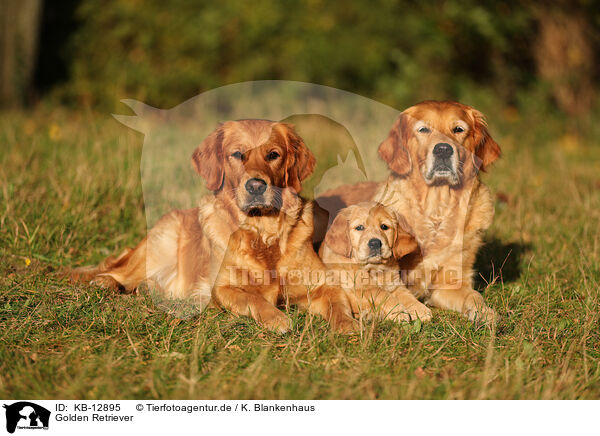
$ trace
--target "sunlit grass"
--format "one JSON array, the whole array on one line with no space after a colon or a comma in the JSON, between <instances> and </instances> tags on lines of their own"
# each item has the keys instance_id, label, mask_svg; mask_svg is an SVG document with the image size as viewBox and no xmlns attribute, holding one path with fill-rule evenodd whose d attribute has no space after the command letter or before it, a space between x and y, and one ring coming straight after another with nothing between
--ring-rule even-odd
<instances>
[{"instance_id":1,"label":"sunlit grass","mask_svg":"<svg viewBox=\"0 0 600 436\"><path fill-rule=\"evenodd\" d=\"M495 137L504 149L504 158L484 177L494 192L499 193L495 221L477 265L482 276L477 281L490 305L503 317L495 330L473 325L455 313L435 311L432 323L398 325L387 322L365 323L360 337L333 336L324 322L293 310L294 330L281 337L259 328L253 321L210 310L192 319L179 319L168 315L148 297L123 296L90 286L73 286L59 276L60 267L93 262L139 240L147 230L139 167L143 135L129 131L109 117L61 111L28 114L8 113L0 116L0 398L367 398L598 398L600 394L600 342L598 289L600 284L600 143L548 134L548 127L522 121L499 129L490 121ZM311 141L309 145L320 159L335 163L335 150Z\"/></svg>"}]
</instances>

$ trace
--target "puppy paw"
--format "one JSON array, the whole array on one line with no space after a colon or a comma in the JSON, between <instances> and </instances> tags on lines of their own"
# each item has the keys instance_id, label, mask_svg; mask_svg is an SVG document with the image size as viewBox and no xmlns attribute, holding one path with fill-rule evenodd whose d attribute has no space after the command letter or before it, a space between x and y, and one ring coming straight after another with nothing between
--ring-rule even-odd
<instances>
[{"instance_id":1,"label":"puppy paw","mask_svg":"<svg viewBox=\"0 0 600 436\"><path fill-rule=\"evenodd\" d=\"M419 319L423 322L429 322L432 318L432 312L430 308L421 303L420 303L409 306L406 310L411 320L415 320Z\"/></svg>"},{"instance_id":2,"label":"puppy paw","mask_svg":"<svg viewBox=\"0 0 600 436\"><path fill-rule=\"evenodd\" d=\"M337 333L350 335L359 332L359 324L357 320L353 319L349 319L336 323L334 329Z\"/></svg>"},{"instance_id":3,"label":"puppy paw","mask_svg":"<svg viewBox=\"0 0 600 436\"><path fill-rule=\"evenodd\" d=\"M359 324L357 320L349 316L345 315L341 315L331 319L330 323L333 330L338 333L343 334L351 334L355 333L359 331Z\"/></svg>"},{"instance_id":4,"label":"puppy paw","mask_svg":"<svg viewBox=\"0 0 600 436\"><path fill-rule=\"evenodd\" d=\"M385 319L400 323L403 322L408 322L412 319L410 315L407 311L403 309L404 310L396 310L387 314L384 318Z\"/></svg>"},{"instance_id":5,"label":"puppy paw","mask_svg":"<svg viewBox=\"0 0 600 436\"><path fill-rule=\"evenodd\" d=\"M290 318L286 314L276 309L266 314L263 313L261 317L260 322L263 326L271 330L281 334L287 333L291 329L292 325Z\"/></svg>"}]
</instances>

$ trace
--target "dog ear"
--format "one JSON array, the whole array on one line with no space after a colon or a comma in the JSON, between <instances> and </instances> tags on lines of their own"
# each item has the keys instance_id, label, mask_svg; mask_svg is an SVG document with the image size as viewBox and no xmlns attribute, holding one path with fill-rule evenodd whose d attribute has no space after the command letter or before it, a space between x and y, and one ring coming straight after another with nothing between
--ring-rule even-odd
<instances>
[{"instance_id":1,"label":"dog ear","mask_svg":"<svg viewBox=\"0 0 600 436\"><path fill-rule=\"evenodd\" d=\"M316 161L315 157L305 144L303 140L295 131L293 125L286 123L279 123L274 126L285 138L287 149L286 174L286 186L294 189L296 193L300 193L302 186L302 182L311 175L316 165Z\"/></svg>"},{"instance_id":2,"label":"dog ear","mask_svg":"<svg viewBox=\"0 0 600 436\"><path fill-rule=\"evenodd\" d=\"M408 143L410 136L410 117L403 112L395 122L387 137L380 145L378 151L379 155L388 165L390 169L400 175L407 175L411 170L411 161L408 149Z\"/></svg>"},{"instance_id":3,"label":"dog ear","mask_svg":"<svg viewBox=\"0 0 600 436\"><path fill-rule=\"evenodd\" d=\"M473 129L475 148L474 154L481 162L479 168L483 171L496 160L500 157L501 153L500 147L492 138L487 129L487 123L483 114L477 110L469 107L469 113L473 120Z\"/></svg>"},{"instance_id":4,"label":"dog ear","mask_svg":"<svg viewBox=\"0 0 600 436\"><path fill-rule=\"evenodd\" d=\"M224 134L223 124L220 124L194 151L192 157L192 163L195 169L202 178L206 181L206 185L209 190L214 191L219 190L222 186L224 179L224 160L222 147Z\"/></svg>"},{"instance_id":5,"label":"dog ear","mask_svg":"<svg viewBox=\"0 0 600 436\"><path fill-rule=\"evenodd\" d=\"M341 210L336 217L327 231L324 242L332 251L347 258L351 258L352 254L352 247L349 235L349 229L348 216L349 218L348 208Z\"/></svg>"},{"instance_id":6,"label":"dog ear","mask_svg":"<svg viewBox=\"0 0 600 436\"><path fill-rule=\"evenodd\" d=\"M393 254L395 259L399 259L415 251L419 248L416 240L412 233L414 233L412 229L408 224L406 220L402 215L395 213L397 223L395 239L392 249Z\"/></svg>"}]
</instances>

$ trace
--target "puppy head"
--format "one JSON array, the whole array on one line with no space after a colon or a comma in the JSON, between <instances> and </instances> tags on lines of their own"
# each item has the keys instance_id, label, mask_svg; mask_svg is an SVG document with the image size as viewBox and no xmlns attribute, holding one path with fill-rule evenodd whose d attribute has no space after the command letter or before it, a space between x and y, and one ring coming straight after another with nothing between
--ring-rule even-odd
<instances>
[{"instance_id":1,"label":"puppy head","mask_svg":"<svg viewBox=\"0 0 600 436\"><path fill-rule=\"evenodd\" d=\"M208 189L215 191L226 190L234 197L239 208L250 215L259 215L280 209L282 204L282 190L289 189L296 193L301 191L301 182L311 174L315 165L315 158L291 125L264 120L240 120L225 122L209 135L193 153L192 162L197 172L206 180Z\"/></svg>"},{"instance_id":2,"label":"puppy head","mask_svg":"<svg viewBox=\"0 0 600 436\"><path fill-rule=\"evenodd\" d=\"M393 258L398 259L414 251L418 248L416 241L409 232L409 228L404 218L386 208L381 204L373 202L365 202L342 209L336 217L326 235L324 242L336 253L345 257L353 259L362 264L376 264L383 263Z\"/></svg>"},{"instance_id":3,"label":"puppy head","mask_svg":"<svg viewBox=\"0 0 600 436\"><path fill-rule=\"evenodd\" d=\"M475 175L479 169L484 170L500 156L500 148L488 133L484 116L474 108L455 102L426 101L406 109L396 121L388 136L379 147L379 153L390 169L400 175L407 175L414 171L418 171L427 185L444 185L459 186L465 178Z\"/></svg>"}]
</instances>

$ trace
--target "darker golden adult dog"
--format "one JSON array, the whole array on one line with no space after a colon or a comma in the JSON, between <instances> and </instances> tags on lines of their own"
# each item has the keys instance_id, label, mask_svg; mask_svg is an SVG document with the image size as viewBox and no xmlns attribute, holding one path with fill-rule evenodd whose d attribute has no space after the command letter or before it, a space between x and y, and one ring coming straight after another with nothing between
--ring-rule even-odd
<instances>
[{"instance_id":1,"label":"darker golden adult dog","mask_svg":"<svg viewBox=\"0 0 600 436\"><path fill-rule=\"evenodd\" d=\"M131 291L148 282L168 297L195 299L199 305L210 303L239 315L250 316L267 327L283 333L290 328L290 318L276 306L285 303L298 305L325 318L339 332L349 332L357 328L347 298L342 288L328 285L323 280L325 267L312 247L313 219L312 204L298 196L302 183L311 173L316 159L290 125L263 120L225 121L193 152L193 165L214 193L203 198L198 208L183 211L177 210L162 217L136 248L125 250L120 256L108 259L97 267L86 267L73 270L74 279L93 280L100 284Z\"/></svg>"},{"instance_id":2,"label":"darker golden adult dog","mask_svg":"<svg viewBox=\"0 0 600 436\"><path fill-rule=\"evenodd\" d=\"M422 252L422 258L404 260L404 268L408 268L407 285L414 295L434 307L459 311L472 320L493 321L496 317L495 312L485 304L482 296L472 288L473 265L477 251L481 244L483 232L492 222L494 210L492 197L487 187L480 182L477 174L490 166L500 155L500 148L490 135L483 115L475 109L457 102L441 101L426 101L404 110L379 148L379 154L392 172L385 183L365 183L358 186L344 186L322 194L326 202L336 198L340 204L348 205L367 200L376 200L404 216L414 232Z\"/></svg>"},{"instance_id":3,"label":"darker golden adult dog","mask_svg":"<svg viewBox=\"0 0 600 436\"><path fill-rule=\"evenodd\" d=\"M318 253L330 270L338 271L340 275L348 271L348 277L343 277L342 286L347 293L354 313L399 321L407 321L417 319L427 321L431 319L431 310L417 300L403 284L400 277L399 262L402 258L411 253L418 254L419 248L404 218L393 211L376 202L364 202L344 208L340 211L329 228Z\"/></svg>"}]
</instances>

